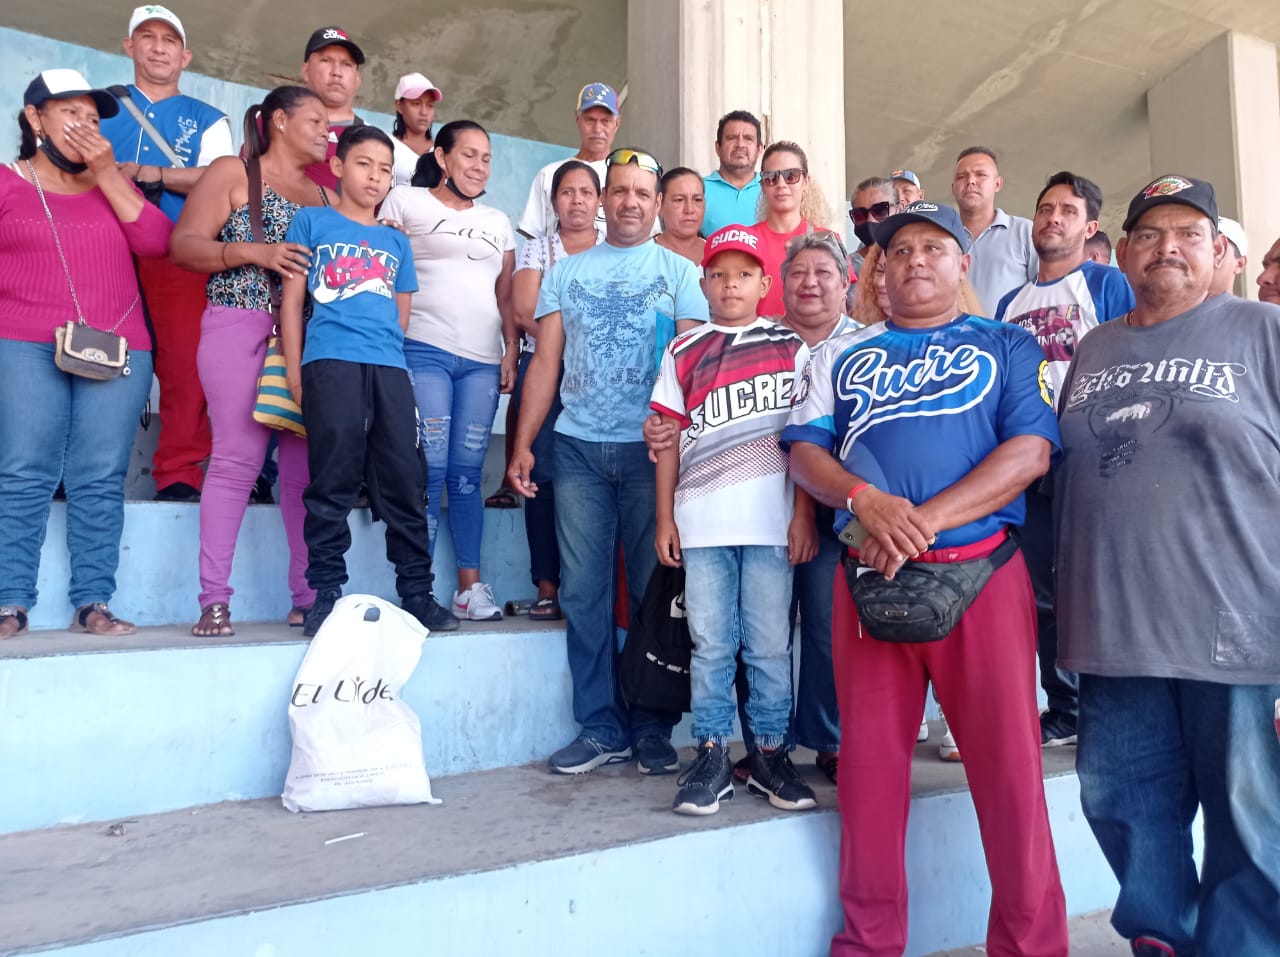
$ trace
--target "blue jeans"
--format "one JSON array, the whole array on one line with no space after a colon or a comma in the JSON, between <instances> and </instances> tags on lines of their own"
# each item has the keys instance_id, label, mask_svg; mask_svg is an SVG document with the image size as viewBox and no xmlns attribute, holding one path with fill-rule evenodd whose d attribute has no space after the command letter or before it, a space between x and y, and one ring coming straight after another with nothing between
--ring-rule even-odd
<instances>
[{"instance_id":1,"label":"blue jeans","mask_svg":"<svg viewBox=\"0 0 1280 957\"><path fill-rule=\"evenodd\" d=\"M732 733L734 710L733 684L737 657L741 649L749 691L745 709L757 747L771 750L783 746L789 725L792 700L789 613L791 601L791 573L786 546L724 546L681 549L686 574L686 606L693 645L691 668L693 731L695 740L726 744Z\"/></svg>"},{"instance_id":2,"label":"blue jeans","mask_svg":"<svg viewBox=\"0 0 1280 957\"><path fill-rule=\"evenodd\" d=\"M558 596L566 621L567 652L573 691L573 715L585 734L612 750L622 749L650 733L668 737L680 715L628 708L621 695L617 672L618 644L614 615L618 544L620 539L625 559L629 609L637 609L657 561L653 543L656 531L655 498L655 470L644 443L595 443L557 434L552 468L558 499L572 506L556 509L556 528L561 557L561 588Z\"/></svg>"},{"instance_id":3,"label":"blue jeans","mask_svg":"<svg viewBox=\"0 0 1280 957\"><path fill-rule=\"evenodd\" d=\"M53 345L0 338L0 481L0 524L5 542L0 552L0 604L33 608L37 599L37 572L53 495L61 480L66 489L67 543L70 560L69 600L74 607L113 598L124 518L124 487L135 433L150 390L152 371L151 351L130 351L131 374L102 382L67 374L55 367Z\"/></svg>"},{"instance_id":4,"label":"blue jeans","mask_svg":"<svg viewBox=\"0 0 1280 957\"><path fill-rule=\"evenodd\" d=\"M1270 957L1280 953L1280 747L1273 719L1273 702L1280 694L1280 685L1232 685L1186 680L1081 675L1077 765L1084 813L1121 887L1110 921L1125 938L1148 935L1170 943L1178 955ZM1203 869L1196 874L1191 827L1198 806L1203 811L1204 841Z\"/></svg>"},{"instance_id":5,"label":"blue jeans","mask_svg":"<svg viewBox=\"0 0 1280 957\"><path fill-rule=\"evenodd\" d=\"M551 468L554 452L555 437L554 428L562 406L558 387L551 407L532 444L535 462L530 478L539 487L536 496L524 502L524 518L530 557L530 570L532 582L535 586L544 580L558 587L560 582L560 559L555 526L555 494ZM529 363L533 354L526 352L520 356L517 371L517 381L512 400L518 408Z\"/></svg>"},{"instance_id":6,"label":"blue jeans","mask_svg":"<svg viewBox=\"0 0 1280 957\"><path fill-rule=\"evenodd\" d=\"M1054 535L1051 496L1043 495L1034 487L1025 492L1026 518L1020 530L1022 549L1031 579L1037 607L1037 649L1042 687L1046 693L1049 710L1076 719L1079 709L1078 678L1074 673L1057 667L1058 638L1054 604Z\"/></svg>"},{"instance_id":7,"label":"blue jeans","mask_svg":"<svg viewBox=\"0 0 1280 957\"><path fill-rule=\"evenodd\" d=\"M466 359L421 342L405 339L405 354L419 414L422 441L427 463L428 520L431 552L434 556L443 490L447 487L449 499L449 521L459 569L479 569L483 527L483 497L480 492L481 474L499 398L500 366Z\"/></svg>"}]
</instances>

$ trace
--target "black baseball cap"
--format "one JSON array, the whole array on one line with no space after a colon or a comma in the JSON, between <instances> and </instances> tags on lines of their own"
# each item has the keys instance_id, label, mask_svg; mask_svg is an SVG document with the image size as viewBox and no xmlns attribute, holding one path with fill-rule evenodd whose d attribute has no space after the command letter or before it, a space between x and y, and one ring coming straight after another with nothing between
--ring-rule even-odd
<instances>
[{"instance_id":1,"label":"black baseball cap","mask_svg":"<svg viewBox=\"0 0 1280 957\"><path fill-rule=\"evenodd\" d=\"M306 46L304 54L304 62L318 50L331 45L343 46L353 57L357 65L363 65L365 61L365 56L362 50L348 35L344 30L336 26L329 26L320 28L313 32Z\"/></svg>"},{"instance_id":2,"label":"black baseball cap","mask_svg":"<svg viewBox=\"0 0 1280 957\"><path fill-rule=\"evenodd\" d=\"M1183 176L1170 174L1159 177L1138 192L1130 202L1123 227L1126 232L1130 231L1145 212L1156 206L1169 203L1176 203L1190 206L1205 215L1217 229L1219 215L1214 188L1210 182Z\"/></svg>"},{"instance_id":3,"label":"black baseball cap","mask_svg":"<svg viewBox=\"0 0 1280 957\"><path fill-rule=\"evenodd\" d=\"M48 100L69 98L79 96L92 97L101 119L113 117L119 112L119 103L115 97L105 90L91 88L81 73L72 69L49 69L41 72L28 86L24 94L24 104L39 107Z\"/></svg>"},{"instance_id":4,"label":"black baseball cap","mask_svg":"<svg viewBox=\"0 0 1280 957\"><path fill-rule=\"evenodd\" d=\"M883 249L887 249L893 237L900 228L914 222L926 222L941 228L955 239L964 253L968 251L969 239L959 214L950 206L936 204L926 201L919 201L909 205L880 223L872 223L872 233L877 244Z\"/></svg>"}]
</instances>

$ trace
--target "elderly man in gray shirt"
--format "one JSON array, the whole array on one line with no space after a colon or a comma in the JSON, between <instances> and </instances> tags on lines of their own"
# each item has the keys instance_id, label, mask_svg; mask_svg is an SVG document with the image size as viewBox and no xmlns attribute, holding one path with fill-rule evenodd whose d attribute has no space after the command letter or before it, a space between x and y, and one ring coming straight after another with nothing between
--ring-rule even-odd
<instances>
[{"instance_id":1,"label":"elderly man in gray shirt","mask_svg":"<svg viewBox=\"0 0 1280 957\"><path fill-rule=\"evenodd\" d=\"M971 266L967 277L977 293L987 316L993 316L1000 300L1007 293L1037 278L1038 259L1032 243L1032 222L1028 219L1010 215L995 206L996 194L1002 189L1003 180L999 173L995 152L983 145L965 148L958 156L951 189L970 242Z\"/></svg>"},{"instance_id":2,"label":"elderly man in gray shirt","mask_svg":"<svg viewBox=\"0 0 1280 957\"><path fill-rule=\"evenodd\" d=\"M1110 922L1140 957L1280 955L1280 699L1280 450L1280 307L1209 293L1214 272L1229 253L1210 183L1172 174L1151 182L1130 204L1116 256L1137 297L1133 310L1081 339L1064 383L1059 414L1063 456L1054 480L1058 533L1056 598L1060 666L1081 673L1077 765L1083 811L1120 885ZM1191 828L1198 809L1203 813L1204 861L1197 870Z\"/></svg>"}]
</instances>

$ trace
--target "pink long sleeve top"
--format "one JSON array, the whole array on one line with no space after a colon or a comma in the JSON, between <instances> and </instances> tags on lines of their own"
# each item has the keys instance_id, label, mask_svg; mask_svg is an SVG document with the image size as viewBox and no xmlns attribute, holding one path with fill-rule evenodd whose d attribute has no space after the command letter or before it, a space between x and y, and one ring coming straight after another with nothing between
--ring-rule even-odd
<instances>
[{"instance_id":1,"label":"pink long sleeve top","mask_svg":"<svg viewBox=\"0 0 1280 957\"><path fill-rule=\"evenodd\" d=\"M82 194L70 195L45 192L86 322L97 329L109 330L130 310L116 332L126 338L131 350L149 351L151 344L140 301L129 310L139 291L132 256L154 257L166 255L173 223L155 206L146 202L136 222L121 223L102 192L96 187ZM78 319L51 230L35 187L6 164L0 167L0 338L53 344L55 328Z\"/></svg>"}]
</instances>

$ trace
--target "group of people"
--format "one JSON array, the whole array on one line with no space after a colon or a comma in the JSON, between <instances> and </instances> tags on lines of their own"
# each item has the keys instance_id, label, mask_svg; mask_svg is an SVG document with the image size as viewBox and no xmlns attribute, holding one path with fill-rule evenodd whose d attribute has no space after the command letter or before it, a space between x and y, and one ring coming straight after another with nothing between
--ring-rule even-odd
<instances>
[{"instance_id":1,"label":"group of people","mask_svg":"<svg viewBox=\"0 0 1280 957\"><path fill-rule=\"evenodd\" d=\"M727 113L715 133L719 168L708 176L614 144L622 108L612 87L590 82L575 99L579 152L538 172L517 230L482 201L491 161L487 131L467 119L432 128L440 90L418 72L400 78L392 137L354 115L364 51L339 27L321 27L304 46L303 86L280 86L247 114L238 156L227 117L177 89L191 54L178 16L151 4L133 12L124 46L136 69L126 97L93 88L74 70L46 69L25 90L18 161L0 172L0 346L9 374L0 379L0 639L25 632L53 491L65 486L74 629L107 636L133 630L112 612L129 448L155 365L164 425L154 467L161 498L200 501L200 637L232 635L230 572L239 526L271 444L277 448L293 624L314 635L346 584L347 517L363 491L383 521L401 603L434 631L502 614L481 569L481 469L500 392L514 392L506 487L524 501L537 619L564 618L577 736L549 758L551 771L571 775L630 760L647 776L682 770L670 733L681 716L629 703L620 692L614 602L620 571L633 610L659 563L684 568L695 757L676 781L673 811L712 815L740 782L779 809L802 812L818 800L789 755L799 743L837 786L842 829L838 884L845 919L833 955L900 955L906 946L907 889L903 861L912 760L930 682L947 718L941 756L964 760L991 874L990 954L1067 955L1065 904L1045 802L1041 749L1076 743L1083 810L1121 886L1111 922L1141 957L1280 953L1280 648L1270 632L1278 571L1269 546L1280 463L1280 412L1271 385L1280 367L1280 239L1264 257L1257 304L1232 295L1249 253L1243 229L1220 215L1211 183L1164 174L1131 199L1115 251L1098 229L1103 193L1089 178L1065 170L1047 179L1028 220L1000 210L998 156L983 146L959 152L948 205L933 201L910 169L861 180L850 200L855 249L842 242L800 143L763 143L760 120L746 110ZM978 576L947 631L891 641L857 600L869 574L886 587L924 567ZM257 423L258 378L270 350L279 350L306 435ZM435 602L432 557L445 489L459 572L451 609ZM1197 870L1189 831L1198 808L1204 814L1205 863ZM746 753L730 760L736 706ZM1036 655L1049 708L1035 708Z\"/></svg>"}]
</instances>

